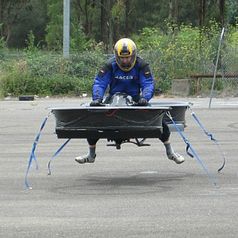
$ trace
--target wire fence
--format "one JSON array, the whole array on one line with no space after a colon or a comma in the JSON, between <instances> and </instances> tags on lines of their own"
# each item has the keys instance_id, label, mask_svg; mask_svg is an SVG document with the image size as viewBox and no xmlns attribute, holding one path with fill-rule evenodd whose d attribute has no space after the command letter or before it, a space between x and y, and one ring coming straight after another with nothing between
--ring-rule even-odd
<instances>
[{"instance_id":1,"label":"wire fence","mask_svg":"<svg viewBox=\"0 0 238 238\"><path fill-rule=\"evenodd\" d=\"M216 55L212 61L203 62L203 72L191 76L196 80L196 94L200 94L202 96L207 96L210 91L210 98L215 97L224 97L228 96L233 97L238 97L238 44L235 46L231 46L225 36L221 36L220 40L220 44L217 50Z\"/></svg>"}]
</instances>

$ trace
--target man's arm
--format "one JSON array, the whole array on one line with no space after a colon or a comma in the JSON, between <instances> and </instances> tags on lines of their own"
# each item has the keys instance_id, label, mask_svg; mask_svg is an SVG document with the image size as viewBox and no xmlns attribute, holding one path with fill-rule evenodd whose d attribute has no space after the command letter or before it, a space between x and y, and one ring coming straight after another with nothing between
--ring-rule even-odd
<instances>
[{"instance_id":1,"label":"man's arm","mask_svg":"<svg viewBox=\"0 0 238 238\"><path fill-rule=\"evenodd\" d=\"M143 62L143 64L141 66L139 76L140 83L142 94L142 98L146 99L148 102L153 96L155 88L154 85L154 80L152 75L150 69L149 65L147 63Z\"/></svg>"},{"instance_id":2,"label":"man's arm","mask_svg":"<svg viewBox=\"0 0 238 238\"><path fill-rule=\"evenodd\" d=\"M105 66L100 69L98 74L96 76L94 80L92 91L92 99L95 100L100 100L102 101L104 95L108 85L110 81L111 75L111 64L109 63L108 62Z\"/></svg>"}]
</instances>

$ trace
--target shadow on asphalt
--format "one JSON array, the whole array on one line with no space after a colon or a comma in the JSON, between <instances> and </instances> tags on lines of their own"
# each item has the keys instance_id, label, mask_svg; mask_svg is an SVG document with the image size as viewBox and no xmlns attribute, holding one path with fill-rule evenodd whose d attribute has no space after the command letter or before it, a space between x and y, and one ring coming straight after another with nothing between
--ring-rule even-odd
<instances>
[{"instance_id":1,"label":"shadow on asphalt","mask_svg":"<svg viewBox=\"0 0 238 238\"><path fill-rule=\"evenodd\" d=\"M182 173L168 174L160 174L156 171L152 171L151 173L140 173L133 175L124 175L126 176L116 174L104 175L97 175L89 174L82 178L75 180L73 185L68 184L63 186L56 187L51 189L51 192L64 194L85 195L103 195L101 196L110 195L133 194L160 193L165 192L173 190L177 183L181 183L185 178L194 176L191 174Z\"/></svg>"}]
</instances>

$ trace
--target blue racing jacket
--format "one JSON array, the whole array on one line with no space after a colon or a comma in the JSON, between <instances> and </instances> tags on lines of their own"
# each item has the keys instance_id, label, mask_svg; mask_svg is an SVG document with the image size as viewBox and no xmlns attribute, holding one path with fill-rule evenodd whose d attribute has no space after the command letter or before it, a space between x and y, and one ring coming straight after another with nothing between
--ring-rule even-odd
<instances>
[{"instance_id":1,"label":"blue racing jacket","mask_svg":"<svg viewBox=\"0 0 238 238\"><path fill-rule=\"evenodd\" d=\"M139 57L136 58L136 62L134 66L130 71L126 72L122 71L119 67L116 62L115 57L111 58L102 69L101 67L99 72L95 78L93 86L92 95L93 100L99 99L103 99L106 90L109 85L109 91L110 97L116 93L125 93L131 96L133 100L137 100L141 97L145 98L148 102L151 99L154 93L154 80L152 75L148 64L144 60Z\"/></svg>"}]
</instances>

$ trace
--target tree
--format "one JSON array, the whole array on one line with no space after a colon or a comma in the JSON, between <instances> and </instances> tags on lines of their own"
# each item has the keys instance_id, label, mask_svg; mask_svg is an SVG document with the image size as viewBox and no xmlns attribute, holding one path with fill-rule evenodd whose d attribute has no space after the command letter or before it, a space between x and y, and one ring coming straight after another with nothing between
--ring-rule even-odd
<instances>
[{"instance_id":1,"label":"tree","mask_svg":"<svg viewBox=\"0 0 238 238\"><path fill-rule=\"evenodd\" d=\"M219 10L220 14L220 22L223 27L224 25L224 23L225 19L224 21L225 17L225 0L219 0L219 8L220 12Z\"/></svg>"},{"instance_id":2,"label":"tree","mask_svg":"<svg viewBox=\"0 0 238 238\"><path fill-rule=\"evenodd\" d=\"M130 29L129 23L129 19L130 15L133 10L132 8L131 10L130 0L125 0L125 33L126 37L128 35L131 28Z\"/></svg>"},{"instance_id":3,"label":"tree","mask_svg":"<svg viewBox=\"0 0 238 238\"><path fill-rule=\"evenodd\" d=\"M206 0L199 0L199 26L201 29L204 25L205 20L206 8Z\"/></svg>"},{"instance_id":4,"label":"tree","mask_svg":"<svg viewBox=\"0 0 238 238\"><path fill-rule=\"evenodd\" d=\"M105 43L107 42L108 29L107 28L107 15L106 17L107 13L105 7L106 0L100 0L100 14L101 18L100 31L100 40Z\"/></svg>"},{"instance_id":5,"label":"tree","mask_svg":"<svg viewBox=\"0 0 238 238\"><path fill-rule=\"evenodd\" d=\"M178 11L179 9L178 4L178 0L169 0L169 14L168 18L170 22L174 23L178 23L178 14L179 16Z\"/></svg>"},{"instance_id":6,"label":"tree","mask_svg":"<svg viewBox=\"0 0 238 238\"><path fill-rule=\"evenodd\" d=\"M92 20L90 10L90 6L87 4L92 4L93 1L88 1L86 0L82 2L78 1L80 0L75 0L71 5L70 28L70 39L71 43L70 47L74 50L84 50L88 48L91 42L90 39L93 38L91 28L92 30ZM55 0L48 0L48 14L49 20L46 29L47 33L46 38L47 45L49 49L58 50L62 50L63 38L63 1ZM83 12L77 12L81 10ZM86 12L86 17L84 16Z\"/></svg>"},{"instance_id":7,"label":"tree","mask_svg":"<svg viewBox=\"0 0 238 238\"><path fill-rule=\"evenodd\" d=\"M93 8L95 8L95 4L93 0L83 0L85 1L79 0L74 0L73 2L72 0L73 9L75 6L76 10L75 13L79 21L83 25L84 31L86 35L91 35L92 31L92 20Z\"/></svg>"},{"instance_id":8,"label":"tree","mask_svg":"<svg viewBox=\"0 0 238 238\"><path fill-rule=\"evenodd\" d=\"M20 20L15 23L12 28L12 31L11 36L8 43L9 47L13 47L22 48L26 46L26 39L30 32L34 35L35 41L35 45L42 47L44 47L46 43L45 42L45 36L46 32L45 31L47 23L47 3L45 3L49 0L40 0L42 1L35 0L31 0L31 1L27 8L22 9L22 10L18 17Z\"/></svg>"},{"instance_id":9,"label":"tree","mask_svg":"<svg viewBox=\"0 0 238 238\"><path fill-rule=\"evenodd\" d=\"M227 21L229 24L236 25L238 22L238 1L236 0L227 0L225 4L225 6L227 10Z\"/></svg>"},{"instance_id":10,"label":"tree","mask_svg":"<svg viewBox=\"0 0 238 238\"><path fill-rule=\"evenodd\" d=\"M2 26L0 32L0 36L3 37L6 42L7 45L8 43L12 33L12 29L14 25L14 24L18 23L21 19L19 17L23 9L25 9L28 7L30 10L30 0L0 0L0 23L2 23Z\"/></svg>"},{"instance_id":11,"label":"tree","mask_svg":"<svg viewBox=\"0 0 238 238\"><path fill-rule=\"evenodd\" d=\"M177 0L162 0L158 1L150 0L71 0L71 38L74 38L75 45L81 43L86 42L90 39L103 42L107 51L111 52L113 43L121 37L129 37L140 32L145 28L159 28L166 31L167 26L166 22L170 21L180 26L181 24L204 27L208 25L211 19L224 25L226 21L234 25L237 24L238 10L238 0L185 0L181 1ZM0 0L0 25L2 26L0 30L0 37L7 41L8 46L23 46L28 33L31 29L37 42L46 40L50 49L61 49L62 45L63 5L63 0Z\"/></svg>"},{"instance_id":12,"label":"tree","mask_svg":"<svg viewBox=\"0 0 238 238\"><path fill-rule=\"evenodd\" d=\"M48 48L51 49L57 50L62 49L63 28L63 1L53 0L49 0L47 6L47 13L49 20L49 21L46 28L47 35L46 33L46 40Z\"/></svg>"}]
</instances>

